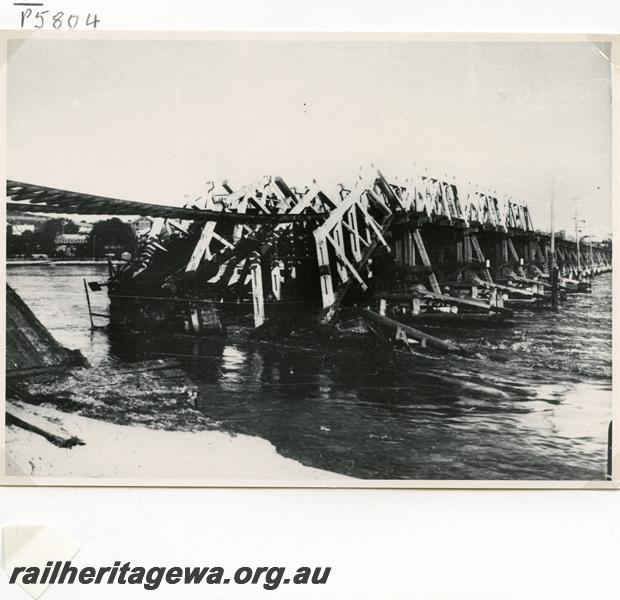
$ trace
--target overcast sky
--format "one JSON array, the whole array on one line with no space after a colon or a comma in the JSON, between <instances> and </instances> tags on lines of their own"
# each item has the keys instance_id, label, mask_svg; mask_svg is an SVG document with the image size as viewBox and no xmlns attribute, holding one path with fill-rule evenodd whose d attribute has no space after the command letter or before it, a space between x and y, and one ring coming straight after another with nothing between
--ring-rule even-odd
<instances>
[{"instance_id":1,"label":"overcast sky","mask_svg":"<svg viewBox=\"0 0 620 600\"><path fill-rule=\"evenodd\" d=\"M32 41L10 42L8 70L8 178L22 181L134 200L179 204L202 193L208 180L228 180L234 188L266 174L279 174L292 185L309 184L314 177L329 190L336 182L352 183L360 166L375 163L389 178L410 176L414 164L433 176L455 178L457 185L470 181L530 204L536 228L548 229L552 177L555 183L557 229L570 228L576 208L597 237L611 232L611 82L608 61L591 43L476 43L289 41Z\"/></svg>"}]
</instances>

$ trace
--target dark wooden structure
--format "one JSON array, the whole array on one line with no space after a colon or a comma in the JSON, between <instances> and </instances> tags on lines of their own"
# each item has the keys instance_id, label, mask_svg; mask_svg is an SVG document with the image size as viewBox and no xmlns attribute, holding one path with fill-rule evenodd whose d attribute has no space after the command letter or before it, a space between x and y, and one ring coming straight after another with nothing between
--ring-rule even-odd
<instances>
[{"instance_id":1,"label":"dark wooden structure","mask_svg":"<svg viewBox=\"0 0 620 600\"><path fill-rule=\"evenodd\" d=\"M227 183L223 184L224 193L216 194L212 185L203 196L181 207L151 205L11 181L7 182L8 211L92 214L147 215L155 219L136 256L126 264L111 271L108 286L111 325L124 328L157 329L197 336L225 332L227 323L244 323L258 328L271 319L290 319L310 315L323 325L329 325L342 310L359 307L383 319L412 322L509 324L513 310L556 304L556 299L569 292L588 293L592 277L611 270L611 246L561 238L535 229L526 205L471 187L457 187L456 183L414 173L406 180L391 179L373 166L360 170L353 183L328 192L315 182L301 190L289 186L278 176L269 176L235 190Z\"/></svg>"},{"instance_id":2,"label":"dark wooden structure","mask_svg":"<svg viewBox=\"0 0 620 600\"><path fill-rule=\"evenodd\" d=\"M72 351L60 345L57 341L41 323L20 297L11 287L6 285L6 371L7 379L11 379L56 371L61 371L71 366L85 365L86 361L79 351Z\"/></svg>"}]
</instances>

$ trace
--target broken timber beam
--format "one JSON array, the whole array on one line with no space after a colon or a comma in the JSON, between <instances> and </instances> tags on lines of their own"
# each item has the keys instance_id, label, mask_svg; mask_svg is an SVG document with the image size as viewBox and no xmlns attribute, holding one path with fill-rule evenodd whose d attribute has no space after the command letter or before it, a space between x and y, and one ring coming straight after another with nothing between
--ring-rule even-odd
<instances>
[{"instance_id":1,"label":"broken timber beam","mask_svg":"<svg viewBox=\"0 0 620 600\"><path fill-rule=\"evenodd\" d=\"M408 337L421 343L423 347L429 347L448 352L454 352L466 354L471 354L461 346L453 342L440 339L430 335L422 331L385 316L380 315L372 310L366 309L362 313L369 319L394 331L394 340L400 339L408 343Z\"/></svg>"},{"instance_id":2,"label":"broken timber beam","mask_svg":"<svg viewBox=\"0 0 620 600\"><path fill-rule=\"evenodd\" d=\"M519 276L517 275L513 275L512 278L516 281L542 286L542 287L550 289L551 285L549 283L542 281Z\"/></svg>"},{"instance_id":3,"label":"broken timber beam","mask_svg":"<svg viewBox=\"0 0 620 600\"><path fill-rule=\"evenodd\" d=\"M35 413L29 411L7 400L6 405L6 425L13 425L42 436L55 445L64 448L70 448L77 445L84 445L83 441L67 432L60 426Z\"/></svg>"},{"instance_id":4,"label":"broken timber beam","mask_svg":"<svg viewBox=\"0 0 620 600\"><path fill-rule=\"evenodd\" d=\"M350 278L341 284L335 293L332 291L334 299L330 305L324 307L317 320L321 323L328 323L332 318L340 306L343 299L351 286L352 279ZM380 243L382 243L379 236L375 236L362 254L362 258L356 264L356 268L359 270L365 267ZM387 215L380 224L381 231L386 231L390 226L393 220L393 215ZM331 283L331 275L329 275L329 269L325 269L328 276L324 278Z\"/></svg>"},{"instance_id":5,"label":"broken timber beam","mask_svg":"<svg viewBox=\"0 0 620 600\"><path fill-rule=\"evenodd\" d=\"M513 312L512 310L481 301L466 298L462 298L426 291L410 290L412 291L388 292L382 292L381 296L387 298L401 300L411 299L416 297L426 299L431 299L458 306L462 306L470 308L477 308L486 311L496 312L512 316Z\"/></svg>"},{"instance_id":6,"label":"broken timber beam","mask_svg":"<svg viewBox=\"0 0 620 600\"><path fill-rule=\"evenodd\" d=\"M507 286L495 283L490 283L481 279L477 277L474 277L473 280L477 285L491 289L495 289L517 295L527 297L547 298L546 294L542 294L535 292L531 292L524 289Z\"/></svg>"},{"instance_id":7,"label":"broken timber beam","mask_svg":"<svg viewBox=\"0 0 620 600\"><path fill-rule=\"evenodd\" d=\"M478 240L476 235L472 233L469 236L471 243L474 250L478 259L482 266L482 271L486 281L489 283L493 283L493 280L487 266L486 259L481 248Z\"/></svg>"}]
</instances>

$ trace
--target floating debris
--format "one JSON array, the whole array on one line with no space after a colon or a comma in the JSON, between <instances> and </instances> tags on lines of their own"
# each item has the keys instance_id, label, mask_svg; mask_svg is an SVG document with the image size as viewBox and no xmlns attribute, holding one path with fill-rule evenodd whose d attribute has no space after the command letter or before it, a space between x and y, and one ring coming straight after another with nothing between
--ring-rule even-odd
<instances>
[{"instance_id":1,"label":"floating debris","mask_svg":"<svg viewBox=\"0 0 620 600\"><path fill-rule=\"evenodd\" d=\"M31 404L46 404L61 410L122 425L139 425L156 429L190 431L216 429L218 424L196 409L197 390L188 379L186 373L180 369L177 361L160 359L119 369L118 365L100 365L95 368L73 370L70 375L41 382L26 382L19 394L19 398Z\"/></svg>"}]
</instances>

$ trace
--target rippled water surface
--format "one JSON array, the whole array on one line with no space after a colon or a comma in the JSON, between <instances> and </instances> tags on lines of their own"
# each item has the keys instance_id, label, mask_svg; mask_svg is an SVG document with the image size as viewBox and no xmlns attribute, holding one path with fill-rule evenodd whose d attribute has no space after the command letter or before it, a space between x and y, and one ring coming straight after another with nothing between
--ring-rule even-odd
<instances>
[{"instance_id":1,"label":"rippled water surface","mask_svg":"<svg viewBox=\"0 0 620 600\"><path fill-rule=\"evenodd\" d=\"M138 339L131 351L125 341L111 339L105 330L90 332L82 279L104 279L106 266L15 266L7 268L7 279L59 341L71 348L79 348L94 365L102 362L135 360L138 356L174 355L182 361L189 378L200 387L199 408L229 431L257 435L273 442L279 453L311 466L359 477L377 479L503 479L604 480L607 464L607 435L611 412L611 273L594 279L592 295L570 295L557 314L547 310L517 313L515 328L441 330L433 333L465 344L477 353L477 358L446 357L441 360L388 352L359 345L325 349L317 346L247 342L240 335L224 340L140 344ZM91 294L94 311L107 312L106 293Z\"/></svg>"}]
</instances>

